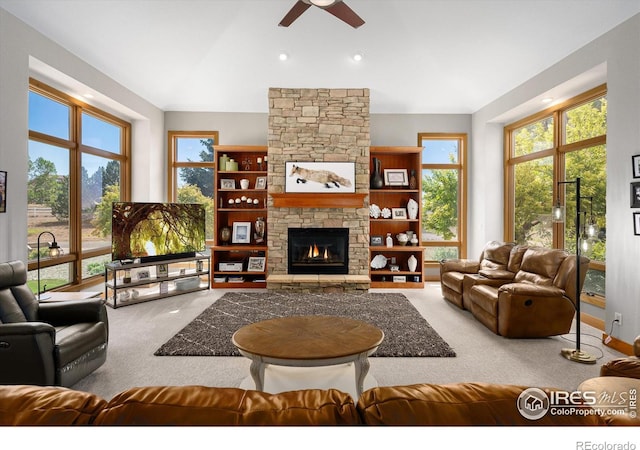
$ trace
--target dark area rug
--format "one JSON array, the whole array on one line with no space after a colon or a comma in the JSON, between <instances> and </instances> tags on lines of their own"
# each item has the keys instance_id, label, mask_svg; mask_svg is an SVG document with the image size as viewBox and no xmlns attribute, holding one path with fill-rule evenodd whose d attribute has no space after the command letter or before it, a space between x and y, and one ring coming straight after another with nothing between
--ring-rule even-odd
<instances>
[{"instance_id":1,"label":"dark area rug","mask_svg":"<svg viewBox=\"0 0 640 450\"><path fill-rule=\"evenodd\" d=\"M281 317L305 315L329 315L347 317L371 323L383 330L385 335L383 342L372 356L383 357L456 357L455 353L421 315L403 294L397 293L301 293L278 291L262 292L234 292L225 294L155 352L155 356L240 356L231 340L233 333L243 326L260 321Z\"/></svg>"}]
</instances>

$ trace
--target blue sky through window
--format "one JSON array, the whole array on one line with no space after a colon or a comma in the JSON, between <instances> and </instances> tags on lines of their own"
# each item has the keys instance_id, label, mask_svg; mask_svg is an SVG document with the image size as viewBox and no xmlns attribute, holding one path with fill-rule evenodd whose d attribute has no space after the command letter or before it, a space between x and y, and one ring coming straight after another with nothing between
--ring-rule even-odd
<instances>
[{"instance_id":1,"label":"blue sky through window","mask_svg":"<svg viewBox=\"0 0 640 450\"><path fill-rule=\"evenodd\" d=\"M70 138L70 107L33 92L29 91L29 129L67 140ZM120 154L120 146L121 128L83 113L83 144ZM29 141L29 157L33 162L40 157L52 162L55 166L58 175L69 175L69 154L65 151L51 151L57 147L35 141ZM103 158L83 158L83 165L87 171L88 176L92 176L100 167L106 167L107 160Z\"/></svg>"}]
</instances>

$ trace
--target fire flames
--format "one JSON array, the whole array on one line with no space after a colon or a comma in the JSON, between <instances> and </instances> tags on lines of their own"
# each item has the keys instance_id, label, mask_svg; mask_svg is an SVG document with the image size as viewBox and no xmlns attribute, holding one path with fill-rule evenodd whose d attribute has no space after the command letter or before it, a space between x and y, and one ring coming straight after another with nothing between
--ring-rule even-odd
<instances>
[{"instance_id":1,"label":"fire flames","mask_svg":"<svg viewBox=\"0 0 640 450\"><path fill-rule=\"evenodd\" d=\"M316 259L320 258L320 253L321 253L316 244L314 244L309 246L308 254L307 255L309 259ZM326 248L325 247L323 254L322 259L327 260L329 259L328 249Z\"/></svg>"}]
</instances>

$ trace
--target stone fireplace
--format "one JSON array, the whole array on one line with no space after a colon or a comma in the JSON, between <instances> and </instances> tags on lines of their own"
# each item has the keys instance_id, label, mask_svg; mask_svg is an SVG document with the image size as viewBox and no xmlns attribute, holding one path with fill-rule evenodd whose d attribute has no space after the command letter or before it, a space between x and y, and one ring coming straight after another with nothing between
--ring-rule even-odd
<instances>
[{"instance_id":1,"label":"stone fireplace","mask_svg":"<svg viewBox=\"0 0 640 450\"><path fill-rule=\"evenodd\" d=\"M289 228L343 228L348 230L347 268L345 274L324 275L322 281L316 281L315 289L334 290L368 289L370 285L369 275L369 213L368 209L370 126L368 89L303 89L269 88L268 173L267 228L268 262L267 289L314 289L312 274L292 274L289 270ZM355 166L355 194L292 194L285 191L285 163L290 161L319 162L353 162Z\"/></svg>"},{"instance_id":2,"label":"stone fireplace","mask_svg":"<svg viewBox=\"0 0 640 450\"><path fill-rule=\"evenodd\" d=\"M349 250L349 228L315 228L288 228L288 274L348 274Z\"/></svg>"}]
</instances>

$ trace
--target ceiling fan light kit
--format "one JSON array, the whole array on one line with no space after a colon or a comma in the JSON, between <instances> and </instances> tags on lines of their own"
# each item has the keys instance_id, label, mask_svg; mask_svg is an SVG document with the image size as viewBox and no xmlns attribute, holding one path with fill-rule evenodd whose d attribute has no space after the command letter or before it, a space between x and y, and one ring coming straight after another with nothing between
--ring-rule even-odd
<instances>
[{"instance_id":1,"label":"ceiling fan light kit","mask_svg":"<svg viewBox=\"0 0 640 450\"><path fill-rule=\"evenodd\" d=\"M316 6L323 7L329 6L337 1L335 0L310 0L311 3Z\"/></svg>"},{"instance_id":2,"label":"ceiling fan light kit","mask_svg":"<svg viewBox=\"0 0 640 450\"><path fill-rule=\"evenodd\" d=\"M363 19L358 16L354 11L341 0L298 0L284 17L279 24L279 26L288 27L310 7L313 6L323 9L354 28L358 28L365 23Z\"/></svg>"}]
</instances>

